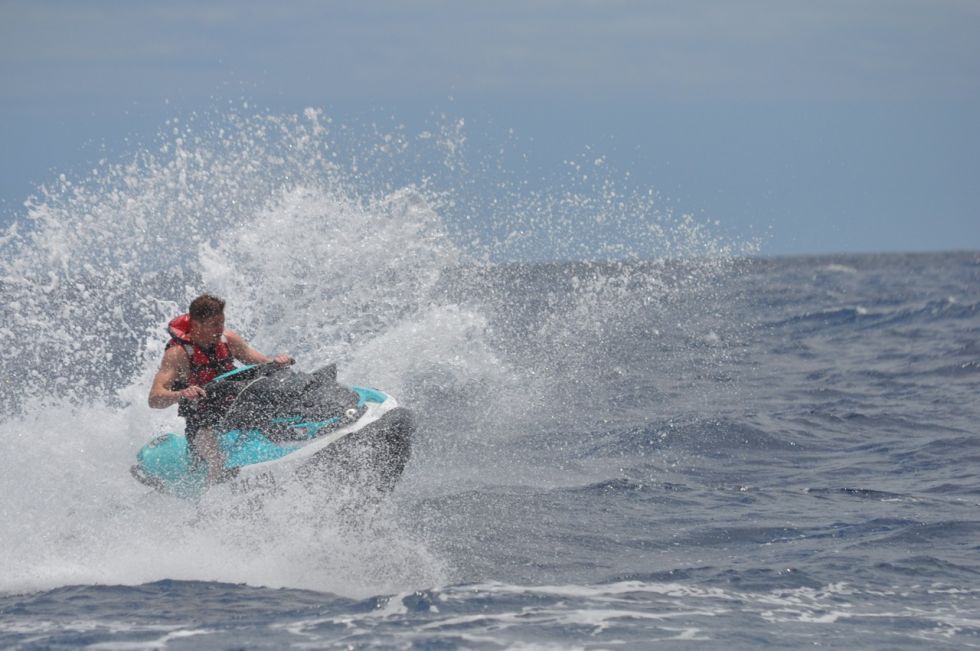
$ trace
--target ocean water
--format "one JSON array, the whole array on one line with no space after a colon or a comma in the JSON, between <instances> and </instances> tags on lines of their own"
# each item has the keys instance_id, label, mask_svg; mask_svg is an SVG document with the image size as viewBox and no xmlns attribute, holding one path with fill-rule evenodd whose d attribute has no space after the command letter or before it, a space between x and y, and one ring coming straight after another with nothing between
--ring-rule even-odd
<instances>
[{"instance_id":1,"label":"ocean water","mask_svg":"<svg viewBox=\"0 0 980 651\"><path fill-rule=\"evenodd\" d=\"M217 124L178 124L123 163L100 162L85 179L62 179L40 191L0 240L2 384L0 391L0 648L180 649L379 648L441 649L848 648L980 648L980 252L769 258L707 224L657 208L657 196L627 191L594 155L554 188L531 191L461 156L461 127L455 121L422 133L354 134L310 110L302 116L225 117ZM267 352L290 351L305 369L337 361L342 381L380 387L414 410L420 423L411 462L391 498L368 509L342 484L278 495L244 513L154 495L128 475L135 451L153 435L181 427L175 413L146 408L145 394L165 342L162 326L205 288L228 298L228 323Z\"/></svg>"}]
</instances>

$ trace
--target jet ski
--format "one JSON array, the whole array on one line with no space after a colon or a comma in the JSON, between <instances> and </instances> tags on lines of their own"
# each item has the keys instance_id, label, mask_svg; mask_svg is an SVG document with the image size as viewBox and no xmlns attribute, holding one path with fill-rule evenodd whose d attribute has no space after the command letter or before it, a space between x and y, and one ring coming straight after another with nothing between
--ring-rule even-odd
<instances>
[{"instance_id":1,"label":"jet ski","mask_svg":"<svg viewBox=\"0 0 980 651\"><path fill-rule=\"evenodd\" d=\"M338 384L335 364L308 374L275 364L245 365L220 375L204 386L207 397L186 407L216 407L223 415L215 427L225 463L222 482L209 487L206 462L190 449L184 435L168 433L155 437L137 453L137 463L130 470L135 479L159 492L183 498L198 498L218 486L236 496L280 492L288 481L321 482L327 478L384 493L393 490L410 456L414 423L413 414L388 395L372 388Z\"/></svg>"}]
</instances>

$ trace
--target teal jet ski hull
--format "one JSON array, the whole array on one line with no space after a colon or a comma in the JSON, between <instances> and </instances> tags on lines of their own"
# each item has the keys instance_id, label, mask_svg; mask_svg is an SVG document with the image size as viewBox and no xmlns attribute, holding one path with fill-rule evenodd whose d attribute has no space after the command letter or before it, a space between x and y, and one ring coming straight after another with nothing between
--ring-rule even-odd
<instances>
[{"instance_id":1,"label":"teal jet ski hull","mask_svg":"<svg viewBox=\"0 0 980 651\"><path fill-rule=\"evenodd\" d=\"M389 492L397 482L409 458L414 424L413 415L384 392L364 387L342 387L351 397L344 412L324 418L310 418L299 415L238 419L243 426L230 428L235 418L225 418L218 440L224 460L224 481L217 485L237 494L273 490L291 480L316 481L330 476L338 482L354 481L376 491ZM216 487L207 485L207 464L190 449L185 436L167 432L151 440L137 453L137 463L130 470L136 479L160 492L183 498L196 498Z\"/></svg>"}]
</instances>

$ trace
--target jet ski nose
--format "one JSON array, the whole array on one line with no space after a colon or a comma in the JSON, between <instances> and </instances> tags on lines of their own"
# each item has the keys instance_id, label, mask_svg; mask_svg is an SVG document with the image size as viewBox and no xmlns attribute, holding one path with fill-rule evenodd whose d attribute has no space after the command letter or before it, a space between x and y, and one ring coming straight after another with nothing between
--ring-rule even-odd
<instances>
[{"instance_id":1,"label":"jet ski nose","mask_svg":"<svg viewBox=\"0 0 980 651\"><path fill-rule=\"evenodd\" d=\"M133 465L130 469L130 473L136 480L145 485L162 491L165 487L163 481L156 477L147 474L143 468L139 465Z\"/></svg>"}]
</instances>

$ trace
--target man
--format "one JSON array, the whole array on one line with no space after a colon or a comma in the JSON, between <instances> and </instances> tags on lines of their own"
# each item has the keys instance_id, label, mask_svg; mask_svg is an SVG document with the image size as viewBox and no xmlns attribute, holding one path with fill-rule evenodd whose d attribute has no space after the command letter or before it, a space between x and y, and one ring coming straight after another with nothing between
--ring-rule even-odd
<instances>
[{"instance_id":1,"label":"man","mask_svg":"<svg viewBox=\"0 0 980 651\"><path fill-rule=\"evenodd\" d=\"M192 300L188 313L177 317L170 322L168 329L172 337L166 348L161 365L152 383L148 400L150 408L165 408L180 402L178 414L186 419L185 431L190 448L208 463L208 483L219 482L223 474L224 459L213 428L223 416L221 406L201 404L202 408L195 409L196 403L207 396L204 385L217 376L235 368L234 360L250 364L261 364L273 362L284 365L294 362L288 355L278 355L271 358L253 348L240 336L224 327L224 300L209 294L204 294Z\"/></svg>"}]
</instances>

